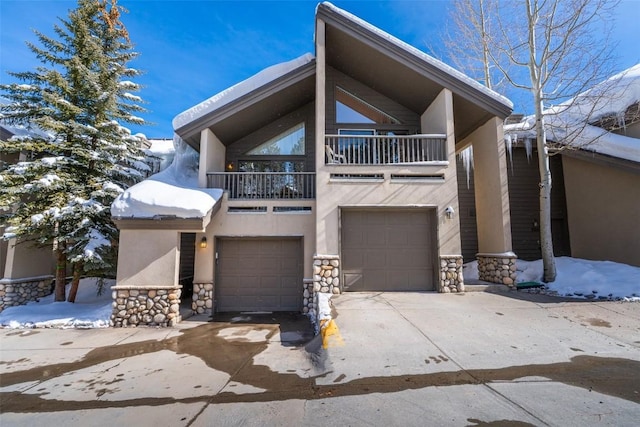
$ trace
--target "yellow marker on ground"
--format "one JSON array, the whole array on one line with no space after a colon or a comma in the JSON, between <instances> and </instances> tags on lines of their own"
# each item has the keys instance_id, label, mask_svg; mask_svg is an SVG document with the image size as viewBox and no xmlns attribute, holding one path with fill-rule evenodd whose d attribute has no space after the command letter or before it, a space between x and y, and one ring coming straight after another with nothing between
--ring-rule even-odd
<instances>
[{"instance_id":1,"label":"yellow marker on ground","mask_svg":"<svg viewBox=\"0 0 640 427\"><path fill-rule=\"evenodd\" d=\"M322 345L324 349L331 347L344 346L344 341L341 335L338 327L336 323L332 318L328 322L325 320L321 321L321 326L320 324L322 339Z\"/></svg>"}]
</instances>

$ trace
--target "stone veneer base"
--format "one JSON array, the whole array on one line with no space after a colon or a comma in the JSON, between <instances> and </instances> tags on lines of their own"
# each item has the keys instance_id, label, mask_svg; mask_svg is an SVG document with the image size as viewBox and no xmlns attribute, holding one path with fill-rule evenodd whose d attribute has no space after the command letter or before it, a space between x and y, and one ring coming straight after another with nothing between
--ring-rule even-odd
<instances>
[{"instance_id":1,"label":"stone veneer base","mask_svg":"<svg viewBox=\"0 0 640 427\"><path fill-rule=\"evenodd\" d=\"M465 290L463 274L463 259L461 255L442 255L440 258L440 274L439 287L438 291L442 293L449 293L464 292Z\"/></svg>"},{"instance_id":2,"label":"stone veneer base","mask_svg":"<svg viewBox=\"0 0 640 427\"><path fill-rule=\"evenodd\" d=\"M214 304L214 283L193 283L192 310L194 314L213 314Z\"/></svg>"},{"instance_id":3,"label":"stone veneer base","mask_svg":"<svg viewBox=\"0 0 640 427\"><path fill-rule=\"evenodd\" d=\"M336 295L341 294L340 277L340 257L337 255L320 255L318 254L314 256L313 269L313 279L305 279L303 286L303 312L309 316L314 326L318 326L318 293L326 293Z\"/></svg>"},{"instance_id":4,"label":"stone veneer base","mask_svg":"<svg viewBox=\"0 0 640 427\"><path fill-rule=\"evenodd\" d=\"M0 312L9 307L14 306L24 305L29 302L36 301L40 298L50 295L53 291L54 279L53 275L19 279L4 279L0 280Z\"/></svg>"},{"instance_id":5,"label":"stone veneer base","mask_svg":"<svg viewBox=\"0 0 640 427\"><path fill-rule=\"evenodd\" d=\"M115 286L111 288L113 300L112 307L111 326L115 327L142 326L173 326L181 320L180 311L180 298L182 285L174 286L141 287L123 286Z\"/></svg>"},{"instance_id":6,"label":"stone veneer base","mask_svg":"<svg viewBox=\"0 0 640 427\"><path fill-rule=\"evenodd\" d=\"M506 285L511 287L514 286L517 277L516 266L516 262L517 258L515 254L510 253L502 254L484 254L480 253L476 255L478 262L479 279L488 282Z\"/></svg>"}]
</instances>

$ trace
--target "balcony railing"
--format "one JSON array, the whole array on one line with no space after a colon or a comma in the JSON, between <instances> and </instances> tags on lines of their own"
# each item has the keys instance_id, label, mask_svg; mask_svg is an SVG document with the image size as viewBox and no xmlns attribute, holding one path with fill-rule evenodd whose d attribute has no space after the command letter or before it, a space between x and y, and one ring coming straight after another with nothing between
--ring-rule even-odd
<instances>
[{"instance_id":1,"label":"balcony railing","mask_svg":"<svg viewBox=\"0 0 640 427\"><path fill-rule=\"evenodd\" d=\"M207 173L207 184L209 188L221 188L227 191L229 199L293 199L297 200L304 199L315 199L315 172L221 172L219 173Z\"/></svg>"},{"instance_id":2,"label":"balcony railing","mask_svg":"<svg viewBox=\"0 0 640 427\"><path fill-rule=\"evenodd\" d=\"M446 134L420 134L418 135L399 136L363 135L325 135L325 158L326 164L367 165L415 164L447 161L447 153Z\"/></svg>"}]
</instances>

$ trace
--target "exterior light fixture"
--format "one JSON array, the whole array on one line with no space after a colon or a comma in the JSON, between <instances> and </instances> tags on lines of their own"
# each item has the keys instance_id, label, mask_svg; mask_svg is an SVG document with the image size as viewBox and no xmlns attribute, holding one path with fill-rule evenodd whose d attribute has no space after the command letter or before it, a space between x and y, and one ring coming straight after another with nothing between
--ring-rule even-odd
<instances>
[{"instance_id":1,"label":"exterior light fixture","mask_svg":"<svg viewBox=\"0 0 640 427\"><path fill-rule=\"evenodd\" d=\"M452 206L449 206L444 210L446 218L450 220L454 218L455 216L455 211Z\"/></svg>"},{"instance_id":2,"label":"exterior light fixture","mask_svg":"<svg viewBox=\"0 0 640 427\"><path fill-rule=\"evenodd\" d=\"M207 241L206 237L202 237L201 241L200 242L200 248L207 248Z\"/></svg>"},{"instance_id":3,"label":"exterior light fixture","mask_svg":"<svg viewBox=\"0 0 640 427\"><path fill-rule=\"evenodd\" d=\"M227 171L233 171L234 167L234 165L232 161L229 161L226 166Z\"/></svg>"}]
</instances>

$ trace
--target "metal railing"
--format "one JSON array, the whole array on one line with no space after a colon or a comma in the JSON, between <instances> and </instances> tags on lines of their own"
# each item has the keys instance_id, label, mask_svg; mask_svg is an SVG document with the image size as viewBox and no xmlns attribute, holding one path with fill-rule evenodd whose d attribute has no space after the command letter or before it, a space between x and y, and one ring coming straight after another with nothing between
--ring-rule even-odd
<instances>
[{"instance_id":1,"label":"metal railing","mask_svg":"<svg viewBox=\"0 0 640 427\"><path fill-rule=\"evenodd\" d=\"M446 134L420 134L407 136L355 135L325 135L325 164L366 165L379 165L438 162L447 161L447 153Z\"/></svg>"},{"instance_id":2,"label":"metal railing","mask_svg":"<svg viewBox=\"0 0 640 427\"><path fill-rule=\"evenodd\" d=\"M304 199L315 199L315 172L214 172L207 174L207 187L212 188L221 188L227 191L229 199L293 199L297 200Z\"/></svg>"}]
</instances>

